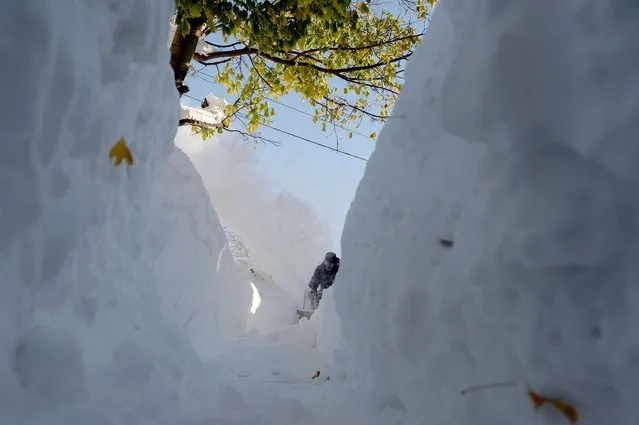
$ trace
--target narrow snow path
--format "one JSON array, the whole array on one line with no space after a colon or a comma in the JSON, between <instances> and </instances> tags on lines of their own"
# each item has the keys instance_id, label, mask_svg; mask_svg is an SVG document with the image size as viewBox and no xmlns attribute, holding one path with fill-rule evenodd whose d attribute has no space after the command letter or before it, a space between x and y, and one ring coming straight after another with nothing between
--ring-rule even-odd
<instances>
[{"instance_id":1,"label":"narrow snow path","mask_svg":"<svg viewBox=\"0 0 639 425\"><path fill-rule=\"evenodd\" d=\"M320 373L320 378L312 379L317 370L324 372L328 371L328 356L315 349L315 330L307 323L294 326L289 326L268 334L248 333L241 338L218 347L218 353L210 362L215 370L222 371L224 380L234 388L226 397L228 401L224 416L225 420L233 419L242 424L257 421L262 424L304 423L306 425L318 425L323 423L322 401L324 392L327 387L326 373ZM245 408L250 406L250 412Z\"/></svg>"},{"instance_id":2,"label":"narrow snow path","mask_svg":"<svg viewBox=\"0 0 639 425\"><path fill-rule=\"evenodd\" d=\"M239 340L234 344L227 346L220 361L224 363L228 381L239 388L258 389L271 393L279 397L297 399L306 405L305 401L309 399L308 393L318 390L327 379L321 372L327 363L326 357L317 351L314 346L314 331L306 327L291 326L265 336L250 334ZM314 380L312 376L320 369L320 378Z\"/></svg>"}]
</instances>

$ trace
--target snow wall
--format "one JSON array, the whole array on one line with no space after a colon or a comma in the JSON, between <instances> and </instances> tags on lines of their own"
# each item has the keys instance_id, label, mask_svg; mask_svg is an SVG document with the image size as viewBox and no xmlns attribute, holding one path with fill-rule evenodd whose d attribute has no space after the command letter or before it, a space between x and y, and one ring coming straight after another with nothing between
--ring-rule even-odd
<instances>
[{"instance_id":1,"label":"snow wall","mask_svg":"<svg viewBox=\"0 0 639 425\"><path fill-rule=\"evenodd\" d=\"M211 368L204 369L202 361L214 355L221 336L243 331L251 303L251 288L235 266L201 180L185 155L174 147L173 140L179 109L165 42L173 3L168 0L115 0L107 2L25 1L5 4L0 17L0 39L14 41L0 44L0 55L20 67L1 67L0 75L5 83L0 110L0 269L0 416L5 424L192 424L195 419L212 422L217 411L243 407L242 397ZM127 139L135 164L114 168L108 157L109 148L121 137Z\"/></svg>"},{"instance_id":2,"label":"snow wall","mask_svg":"<svg viewBox=\"0 0 639 425\"><path fill-rule=\"evenodd\" d=\"M436 9L427 34L406 72L407 79L390 120L382 131L348 216L342 239L343 264L333 292L343 334L336 360L345 376L347 395L367 394L373 404L367 410L386 417L384 423L427 424L565 424L567 419L550 405L535 412L525 388L574 404L580 416L580 424L639 424L638 305L639 167L639 9L635 1L515 2L443 0ZM508 386L461 394L468 386L513 382Z\"/></svg>"}]
</instances>

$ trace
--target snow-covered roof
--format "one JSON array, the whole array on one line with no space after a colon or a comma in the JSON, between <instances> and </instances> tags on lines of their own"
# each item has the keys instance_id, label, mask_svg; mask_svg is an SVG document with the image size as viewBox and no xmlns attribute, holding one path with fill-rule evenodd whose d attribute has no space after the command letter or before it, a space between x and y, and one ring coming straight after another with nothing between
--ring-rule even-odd
<instances>
[{"instance_id":1,"label":"snow-covered roof","mask_svg":"<svg viewBox=\"0 0 639 425\"><path fill-rule=\"evenodd\" d=\"M205 97L202 107L207 110L212 111L210 112L224 111L228 105L228 102L224 99L218 97L211 93Z\"/></svg>"},{"instance_id":2,"label":"snow-covered roof","mask_svg":"<svg viewBox=\"0 0 639 425\"><path fill-rule=\"evenodd\" d=\"M184 105L180 105L181 109L180 114L180 120L185 120L196 121L199 123L205 124L208 126L215 127L220 126L225 117L225 109L228 105L227 101L212 94L208 94L202 104L202 108L191 107Z\"/></svg>"},{"instance_id":3,"label":"snow-covered roof","mask_svg":"<svg viewBox=\"0 0 639 425\"><path fill-rule=\"evenodd\" d=\"M204 109L191 107L184 105L180 105L180 119L185 121L185 119L207 124L216 127L220 125L224 118L223 114L216 114Z\"/></svg>"}]
</instances>

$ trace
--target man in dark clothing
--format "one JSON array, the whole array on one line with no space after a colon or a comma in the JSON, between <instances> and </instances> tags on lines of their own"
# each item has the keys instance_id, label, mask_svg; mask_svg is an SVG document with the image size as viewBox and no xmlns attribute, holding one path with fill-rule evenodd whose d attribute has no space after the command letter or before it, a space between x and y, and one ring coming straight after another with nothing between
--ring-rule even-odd
<instances>
[{"instance_id":1,"label":"man in dark clothing","mask_svg":"<svg viewBox=\"0 0 639 425\"><path fill-rule=\"evenodd\" d=\"M339 269L340 260L334 252L328 252L325 256L324 261L316 267L308 286L309 288L309 296L312 310L316 310L322 297L323 290L332 286L334 282L337 273Z\"/></svg>"}]
</instances>

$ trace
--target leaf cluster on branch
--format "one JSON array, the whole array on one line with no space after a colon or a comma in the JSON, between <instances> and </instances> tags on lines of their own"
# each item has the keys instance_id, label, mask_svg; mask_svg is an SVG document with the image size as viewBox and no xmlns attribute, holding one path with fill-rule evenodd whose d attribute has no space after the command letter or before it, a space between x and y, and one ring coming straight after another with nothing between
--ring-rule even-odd
<instances>
[{"instance_id":1,"label":"leaf cluster on branch","mask_svg":"<svg viewBox=\"0 0 639 425\"><path fill-rule=\"evenodd\" d=\"M193 31L193 25L200 25L203 34L220 33L225 41L221 43L207 42L210 48L203 52L195 52L192 59L215 71L215 81L224 85L228 93L237 97L227 108L228 118L242 114L248 132L254 132L262 124L269 124L275 112L267 98L277 99L290 92L296 92L312 106L314 122L321 122L324 130L330 125L358 124L364 116L378 122L387 118L400 90L405 62L410 58L424 34L411 19L374 7L369 0L236 0L177 0L176 23L183 35ZM416 0L414 18L425 10L425 3L431 4L435 0Z\"/></svg>"}]
</instances>

